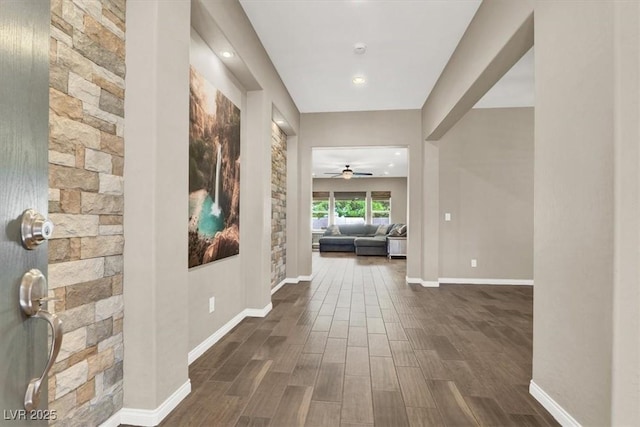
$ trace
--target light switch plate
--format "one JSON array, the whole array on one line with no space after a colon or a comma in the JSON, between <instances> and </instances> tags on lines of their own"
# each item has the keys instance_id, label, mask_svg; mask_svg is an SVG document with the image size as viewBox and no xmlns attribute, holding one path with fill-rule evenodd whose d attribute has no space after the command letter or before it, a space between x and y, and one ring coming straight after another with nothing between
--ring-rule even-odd
<instances>
[{"instance_id":1,"label":"light switch plate","mask_svg":"<svg viewBox=\"0 0 640 427\"><path fill-rule=\"evenodd\" d=\"M211 297L209 300L209 313L212 313L215 309L215 297Z\"/></svg>"},{"instance_id":2,"label":"light switch plate","mask_svg":"<svg viewBox=\"0 0 640 427\"><path fill-rule=\"evenodd\" d=\"M445 213L445 221L451 221L451 214L449 213Z\"/></svg>"},{"instance_id":3,"label":"light switch plate","mask_svg":"<svg viewBox=\"0 0 640 427\"><path fill-rule=\"evenodd\" d=\"M473 268L477 267L477 260L475 259L471 259L471 267L475 267Z\"/></svg>"}]
</instances>

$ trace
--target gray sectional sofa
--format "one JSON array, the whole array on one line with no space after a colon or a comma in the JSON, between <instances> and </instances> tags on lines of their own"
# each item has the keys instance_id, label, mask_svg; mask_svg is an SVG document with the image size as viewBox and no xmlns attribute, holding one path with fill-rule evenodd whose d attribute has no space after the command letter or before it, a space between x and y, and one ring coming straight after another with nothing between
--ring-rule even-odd
<instances>
[{"instance_id":1,"label":"gray sectional sofa","mask_svg":"<svg viewBox=\"0 0 640 427\"><path fill-rule=\"evenodd\" d=\"M387 226L384 234L379 233L379 225L355 224L335 225L341 234L333 235L334 230L330 227L326 230L324 235L319 240L319 248L320 252L354 252L358 255L376 255L387 256L387 235L392 228L393 224Z\"/></svg>"}]
</instances>

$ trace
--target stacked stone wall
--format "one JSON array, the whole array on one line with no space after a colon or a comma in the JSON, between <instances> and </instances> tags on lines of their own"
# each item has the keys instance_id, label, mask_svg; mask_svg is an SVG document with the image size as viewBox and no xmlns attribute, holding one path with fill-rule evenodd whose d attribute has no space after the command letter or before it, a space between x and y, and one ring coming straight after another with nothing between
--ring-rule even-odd
<instances>
[{"instance_id":1,"label":"stacked stone wall","mask_svg":"<svg viewBox=\"0 0 640 427\"><path fill-rule=\"evenodd\" d=\"M49 158L49 215L56 227L49 245L49 293L60 300L49 305L63 321L64 333L62 348L49 377L49 407L56 411L58 425L99 425L122 407L123 359L123 268L124 156L125 0L51 0Z\"/></svg>"},{"instance_id":2,"label":"stacked stone wall","mask_svg":"<svg viewBox=\"0 0 640 427\"><path fill-rule=\"evenodd\" d=\"M272 127L271 154L272 165L271 172L272 215L271 250L271 286L272 288L285 279L286 275L286 183L287 161L286 153L287 147L287 135L273 122Z\"/></svg>"}]
</instances>

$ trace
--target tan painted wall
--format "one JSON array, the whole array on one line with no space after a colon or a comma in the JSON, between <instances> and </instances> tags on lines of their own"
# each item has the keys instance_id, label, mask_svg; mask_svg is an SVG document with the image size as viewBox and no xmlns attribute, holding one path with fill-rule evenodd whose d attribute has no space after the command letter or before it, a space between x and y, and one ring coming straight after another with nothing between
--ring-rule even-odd
<instances>
[{"instance_id":1,"label":"tan painted wall","mask_svg":"<svg viewBox=\"0 0 640 427\"><path fill-rule=\"evenodd\" d=\"M147 2L127 1L128 30L127 37L127 75L126 84L130 91L125 102L125 139L131 142L124 147L127 160L125 167L125 237L127 242L124 255L126 275L124 297L127 314L124 325L125 356L124 369L124 407L153 410L188 380L186 355L188 351L188 322L187 228L188 179L186 168L188 161L188 85L190 32L189 21L189 4L181 2Z\"/></svg>"},{"instance_id":2,"label":"tan painted wall","mask_svg":"<svg viewBox=\"0 0 640 427\"><path fill-rule=\"evenodd\" d=\"M242 277L242 260L246 243L241 237L239 255L190 269L188 273L189 310L189 350L194 348L230 319L245 308L245 289ZM245 91L224 65L212 52L195 30L191 28L190 60L192 65L215 87L223 93L241 109L241 131L245 130L247 116ZM243 191L250 175L241 165L241 197L240 206L241 224L240 231L243 232L243 219L247 218L242 207L245 201ZM241 135L241 157L249 148L244 132ZM214 313L209 313L209 297L216 297ZM182 174L187 172L187 165L180 165L176 169Z\"/></svg>"},{"instance_id":3,"label":"tan painted wall","mask_svg":"<svg viewBox=\"0 0 640 427\"><path fill-rule=\"evenodd\" d=\"M124 301L131 315L125 323L125 408L155 409L188 380L187 358L190 351L246 308L262 308L270 304L270 148L272 108L277 107L294 135L298 131L299 113L273 67L238 2L206 2L199 12L209 14L209 19L220 27L258 86L246 93L237 81L210 56L210 76L242 108L241 149L242 153L240 214L241 218L240 255L192 270L187 270L188 92L188 73L190 58L191 3L187 1L150 2L139 0L130 0L127 5L130 28L127 39L127 84L131 89L126 106L126 121L131 122L125 174L131 177L125 191L127 210L125 217L127 245L125 261L129 284ZM216 311L209 315L208 302L210 296L216 296Z\"/></svg>"},{"instance_id":4,"label":"tan painted wall","mask_svg":"<svg viewBox=\"0 0 640 427\"><path fill-rule=\"evenodd\" d=\"M378 178L356 179L346 180L342 179L322 178L313 178L313 191L391 191L391 215L390 219L391 223L406 223L407 213L407 178Z\"/></svg>"},{"instance_id":5,"label":"tan painted wall","mask_svg":"<svg viewBox=\"0 0 640 427\"><path fill-rule=\"evenodd\" d=\"M498 81L533 45L533 0L484 0L480 6L422 108L423 136L430 140L438 140Z\"/></svg>"},{"instance_id":6,"label":"tan painted wall","mask_svg":"<svg viewBox=\"0 0 640 427\"><path fill-rule=\"evenodd\" d=\"M615 179L615 251L613 339L612 418L611 425L640 425L640 309L640 222L640 119L640 35L640 2L619 2L615 4L616 34L616 101L615 110L617 119L616 126L615 157L616 172Z\"/></svg>"},{"instance_id":7,"label":"tan painted wall","mask_svg":"<svg viewBox=\"0 0 640 427\"><path fill-rule=\"evenodd\" d=\"M613 281L614 277L614 57L614 25L613 2L559 2L537 1L535 12L536 77L534 262L534 326L533 381L582 425L611 425Z\"/></svg>"},{"instance_id":8,"label":"tan painted wall","mask_svg":"<svg viewBox=\"0 0 640 427\"><path fill-rule=\"evenodd\" d=\"M512 108L507 109L472 109L439 141L440 225L440 278L533 279L533 198L534 108ZM478 267L472 268L470 262L472 258L477 259ZM451 221L444 221L445 213L451 213Z\"/></svg>"},{"instance_id":9,"label":"tan painted wall","mask_svg":"<svg viewBox=\"0 0 640 427\"><path fill-rule=\"evenodd\" d=\"M350 112L346 113L314 113L301 115L300 142L300 199L298 210L299 218L311 218L311 195L312 191L311 160L313 147L352 147L375 146L405 146L409 148L409 163L407 184L408 202L407 220L408 226L408 242L407 275L412 278L422 278L422 173L423 167L422 162L423 150L420 135L421 131L420 110L405 110L399 111ZM300 274L311 274L311 222L302 220L300 224L299 243Z\"/></svg>"}]
</instances>

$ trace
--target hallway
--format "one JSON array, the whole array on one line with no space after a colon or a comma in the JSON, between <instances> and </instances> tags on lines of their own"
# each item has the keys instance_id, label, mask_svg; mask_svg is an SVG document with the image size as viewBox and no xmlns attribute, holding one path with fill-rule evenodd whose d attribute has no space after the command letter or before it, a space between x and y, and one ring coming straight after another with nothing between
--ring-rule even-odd
<instances>
[{"instance_id":1,"label":"hallway","mask_svg":"<svg viewBox=\"0 0 640 427\"><path fill-rule=\"evenodd\" d=\"M445 285L439 288L408 287L405 283L405 261L374 257L314 253L314 281L285 286L273 296L273 309L266 318L247 318L189 367L192 392L163 422L163 426L332 426L373 425L377 426L490 425L545 426L558 424L527 392L531 376L532 340L532 287Z\"/></svg>"}]
</instances>

